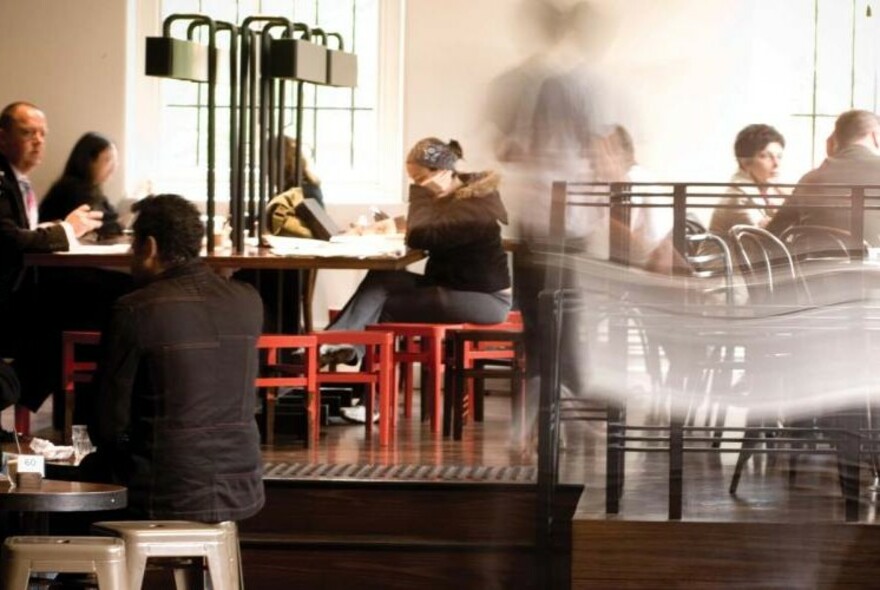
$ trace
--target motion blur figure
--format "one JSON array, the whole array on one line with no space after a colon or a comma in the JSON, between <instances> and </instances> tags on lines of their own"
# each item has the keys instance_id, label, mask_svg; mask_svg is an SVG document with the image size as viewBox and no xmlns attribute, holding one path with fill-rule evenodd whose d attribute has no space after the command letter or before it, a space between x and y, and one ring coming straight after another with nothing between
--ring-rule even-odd
<instances>
[{"instance_id":1,"label":"motion blur figure","mask_svg":"<svg viewBox=\"0 0 880 590\"><path fill-rule=\"evenodd\" d=\"M520 5L518 28L529 27L522 35L523 42L533 41L533 47L523 62L497 78L491 84L487 118L494 126L495 154L505 165L506 189L522 243L514 256L515 300L523 315L527 341L529 411L536 416L542 352L540 342L538 296L543 289L574 286L573 276L566 271L554 272L543 259L547 252L589 252L600 257L608 251L607 215L603 210L584 208L566 213L566 235L551 235L549 225L552 182L560 180L583 181L592 180L591 153L598 138L607 132L609 121L607 103L614 101L607 93L595 66L605 48L611 25L589 2L579 2L567 9L550 0L524 0ZM580 367L585 364L586 344L581 335L583 326L572 317L565 324L562 378L565 388L575 394L583 392Z\"/></svg>"}]
</instances>

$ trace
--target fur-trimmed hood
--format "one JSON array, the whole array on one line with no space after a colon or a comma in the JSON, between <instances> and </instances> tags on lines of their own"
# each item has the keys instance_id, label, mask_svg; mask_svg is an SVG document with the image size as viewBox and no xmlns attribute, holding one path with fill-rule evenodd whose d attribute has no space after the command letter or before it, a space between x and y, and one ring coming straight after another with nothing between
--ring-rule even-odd
<instances>
[{"instance_id":1,"label":"fur-trimmed hood","mask_svg":"<svg viewBox=\"0 0 880 590\"><path fill-rule=\"evenodd\" d=\"M485 171L487 172L465 173L460 173L455 176L464 184L451 193L452 198L457 199L480 198L497 193L501 178L497 172L493 171Z\"/></svg>"}]
</instances>

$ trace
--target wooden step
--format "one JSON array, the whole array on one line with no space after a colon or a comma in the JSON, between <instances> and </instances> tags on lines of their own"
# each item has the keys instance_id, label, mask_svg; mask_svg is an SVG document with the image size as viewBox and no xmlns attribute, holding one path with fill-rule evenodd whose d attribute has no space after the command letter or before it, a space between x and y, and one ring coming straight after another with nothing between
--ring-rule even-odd
<instances>
[{"instance_id":1,"label":"wooden step","mask_svg":"<svg viewBox=\"0 0 880 590\"><path fill-rule=\"evenodd\" d=\"M384 479L285 479L265 479L267 502L260 514L239 524L246 585L249 589L292 587L315 588L449 588L454 590L504 588L538 588L539 564L537 556L537 484L527 478L518 482L394 480ZM583 486L564 486L557 492L557 513L559 522L569 523ZM555 545L567 573L571 531L561 524Z\"/></svg>"}]
</instances>

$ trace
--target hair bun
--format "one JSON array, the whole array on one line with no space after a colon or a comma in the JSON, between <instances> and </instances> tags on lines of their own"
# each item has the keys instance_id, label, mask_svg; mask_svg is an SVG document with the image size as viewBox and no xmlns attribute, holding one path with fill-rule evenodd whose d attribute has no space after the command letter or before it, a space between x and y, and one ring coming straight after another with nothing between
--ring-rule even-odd
<instances>
[{"instance_id":1,"label":"hair bun","mask_svg":"<svg viewBox=\"0 0 880 590\"><path fill-rule=\"evenodd\" d=\"M450 139L448 143L449 148L459 159L463 158L463 150L459 142L454 139Z\"/></svg>"}]
</instances>

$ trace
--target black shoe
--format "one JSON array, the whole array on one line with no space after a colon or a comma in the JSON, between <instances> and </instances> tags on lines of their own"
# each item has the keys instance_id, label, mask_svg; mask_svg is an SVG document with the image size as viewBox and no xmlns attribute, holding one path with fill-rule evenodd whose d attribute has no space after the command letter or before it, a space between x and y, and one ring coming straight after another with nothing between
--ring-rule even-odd
<instances>
[{"instance_id":1,"label":"black shoe","mask_svg":"<svg viewBox=\"0 0 880 590\"><path fill-rule=\"evenodd\" d=\"M15 433L11 431L0 429L0 443L6 443L15 442L16 438Z\"/></svg>"},{"instance_id":2,"label":"black shoe","mask_svg":"<svg viewBox=\"0 0 880 590\"><path fill-rule=\"evenodd\" d=\"M357 350L353 347L348 345L328 345L323 347L320 353L319 360L320 366L335 365L343 364L353 366L357 365L359 361Z\"/></svg>"}]
</instances>

